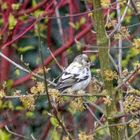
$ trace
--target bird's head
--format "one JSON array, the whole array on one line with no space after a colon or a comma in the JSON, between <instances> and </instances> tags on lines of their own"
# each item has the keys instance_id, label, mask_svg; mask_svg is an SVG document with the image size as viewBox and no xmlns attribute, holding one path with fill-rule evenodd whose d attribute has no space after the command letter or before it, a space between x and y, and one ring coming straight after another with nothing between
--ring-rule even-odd
<instances>
[{"instance_id":1,"label":"bird's head","mask_svg":"<svg viewBox=\"0 0 140 140\"><path fill-rule=\"evenodd\" d=\"M79 56L75 57L74 62L78 62L79 63L85 67L90 67L92 63L91 62L90 58L85 54L80 54L82 55L77 55Z\"/></svg>"}]
</instances>

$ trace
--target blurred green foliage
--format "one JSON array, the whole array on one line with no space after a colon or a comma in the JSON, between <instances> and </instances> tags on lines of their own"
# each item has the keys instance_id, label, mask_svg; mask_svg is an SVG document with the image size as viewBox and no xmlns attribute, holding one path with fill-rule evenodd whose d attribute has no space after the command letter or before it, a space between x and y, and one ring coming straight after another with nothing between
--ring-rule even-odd
<instances>
[{"instance_id":1,"label":"blurred green foliage","mask_svg":"<svg viewBox=\"0 0 140 140\"><path fill-rule=\"evenodd\" d=\"M60 133L62 128L59 129L59 124L56 118L48 116L48 112L52 112L49 108L48 103L47 96L36 97L35 106L35 110L33 111L26 110L19 99L5 100L4 101L0 100L0 108L1 112L7 111L14 118L12 113L9 111L13 111L15 114L20 112L21 114L16 121L15 127L11 125L11 128L19 130L26 136L30 137L33 132L35 138L39 139L40 135L43 133L50 118L51 126L49 134L50 138L49 139L55 140L59 140L61 136ZM40 30L40 36L41 38L43 57L45 61L50 55L50 52L48 48L49 46L53 52L60 48L64 45L71 39L69 35L69 28L72 28L74 32L74 38L80 32L84 29L86 24L91 22L86 14L81 16L76 16L73 18L73 22L70 22L69 18L60 18L64 35L61 37L57 19L54 18L50 19L47 17L36 24ZM12 57L17 63L31 71L41 65L41 59L39 53L39 46L40 44L36 27L34 27L12 46L15 51ZM125 18L122 24L124 26L128 26L129 34L132 36L123 40L122 47L124 47L122 50L122 66L123 70L128 69L129 72L134 70L136 62L140 63L140 54L132 45L132 39L140 37L140 32L136 32L139 30L139 26L129 26L140 22L137 16L132 16L133 10L129 9ZM74 109L69 112L67 105L63 107L62 113L63 113L62 121L66 115L66 123L72 128L71 133L76 133L77 134L79 130L74 130L77 132L73 132L74 127L84 130L89 126L93 124L94 122L93 118L89 124L88 120L89 111L74 112ZM15 90L21 90L21 95L27 95L30 91L30 87L34 86L35 82L34 80L22 84L16 87L12 88L14 80L20 79L28 74L18 69L14 66L11 66L10 74L9 78L6 82L7 91L7 95L14 95ZM73 59L77 55L82 53L84 49L88 49L86 46L82 45L78 48L78 44L74 43L69 49L64 52L64 58L61 54L57 58L58 62L62 63L62 62L65 57L64 66L65 68ZM18 29L20 33L30 23L26 23L27 15L22 16L17 20L15 16L11 13L8 19L8 27L10 31L14 29L18 21L25 20L25 24ZM54 60L47 67L51 68L46 74L48 79L57 81L58 77L61 75L61 71L56 64ZM98 54L91 54L90 57L92 61L94 61L95 66L91 70L94 77L101 81L100 64ZM118 61L118 45L117 41L112 38L111 39L112 42L110 51L112 56L117 65ZM4 130L0 128L0 140L10 140L15 138ZM103 140L106 135L106 131L107 130L103 129L95 134L95 139L99 140ZM29 18L32 17L38 18L44 11L44 7L41 8L34 11L35 12L30 13ZM84 1L75 1L76 5L74 11L77 5L80 10L79 12L87 10ZM66 6L60 8L60 16L69 15L69 10L67 4ZM93 37L89 35L89 40L85 42L85 35L80 41L80 43L94 45L92 44L96 44L96 40L90 43ZM38 0L31 0L27 6L27 8L32 8L36 6L40 1ZM137 77L132 86L140 90L140 77ZM109 15L112 20L116 20L116 10ZM96 99L91 97L92 98L85 98L86 101L92 102L96 102L97 98ZM13 5L13 9L18 11L20 5L18 4ZM7 9L7 5L4 2L1 8L3 9ZM3 20L0 14L0 28L3 24ZM100 118L99 110L94 113ZM48 39L52 40L51 41L51 46L48 45ZM48 29L47 25L50 20L51 24ZM125 5L120 12L123 13L125 8ZM48 37L48 30L50 30L50 34ZM20 130L20 127L23 127L23 130ZM93 47L89 49L97 49ZM111 69L114 69L113 64ZM65 96L64 99L68 99ZM74 124L68 124L72 122ZM17 36L15 35L13 38ZM40 79L36 79L37 81ZM1 40L1 33L0 38Z\"/></svg>"}]
</instances>

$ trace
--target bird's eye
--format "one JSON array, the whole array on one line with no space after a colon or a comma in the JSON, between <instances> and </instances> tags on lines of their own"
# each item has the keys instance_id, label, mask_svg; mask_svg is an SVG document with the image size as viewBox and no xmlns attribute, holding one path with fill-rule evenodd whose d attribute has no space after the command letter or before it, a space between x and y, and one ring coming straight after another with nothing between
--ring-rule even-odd
<instances>
[{"instance_id":1,"label":"bird's eye","mask_svg":"<svg viewBox=\"0 0 140 140\"><path fill-rule=\"evenodd\" d=\"M90 59L88 59L84 60L88 63L90 62Z\"/></svg>"}]
</instances>

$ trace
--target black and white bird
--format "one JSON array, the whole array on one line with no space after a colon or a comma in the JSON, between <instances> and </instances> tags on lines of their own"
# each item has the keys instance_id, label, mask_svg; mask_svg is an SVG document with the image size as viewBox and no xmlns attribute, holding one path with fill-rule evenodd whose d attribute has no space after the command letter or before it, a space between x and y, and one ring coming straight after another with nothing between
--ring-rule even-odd
<instances>
[{"instance_id":1,"label":"black and white bird","mask_svg":"<svg viewBox=\"0 0 140 140\"><path fill-rule=\"evenodd\" d=\"M82 54L75 57L75 58L71 64L64 70L61 76L58 81L56 88L60 91L64 91L69 88L73 91L84 90L88 85L91 79L91 72L90 70L91 62L89 58L86 54Z\"/></svg>"}]
</instances>

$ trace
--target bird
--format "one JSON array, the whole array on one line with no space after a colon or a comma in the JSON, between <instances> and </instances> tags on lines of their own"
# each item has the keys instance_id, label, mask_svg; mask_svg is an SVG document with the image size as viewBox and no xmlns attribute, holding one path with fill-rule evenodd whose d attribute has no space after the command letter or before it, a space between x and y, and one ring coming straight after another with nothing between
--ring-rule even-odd
<instances>
[{"instance_id":1,"label":"bird","mask_svg":"<svg viewBox=\"0 0 140 140\"><path fill-rule=\"evenodd\" d=\"M84 90L88 85L91 80L91 70L90 72L91 61L89 57L85 54L81 54L81 55L76 56L71 64L66 68L65 68L60 77L57 83L56 87L59 91L63 92L67 90L67 89L71 89L73 92L81 90Z\"/></svg>"}]
</instances>

